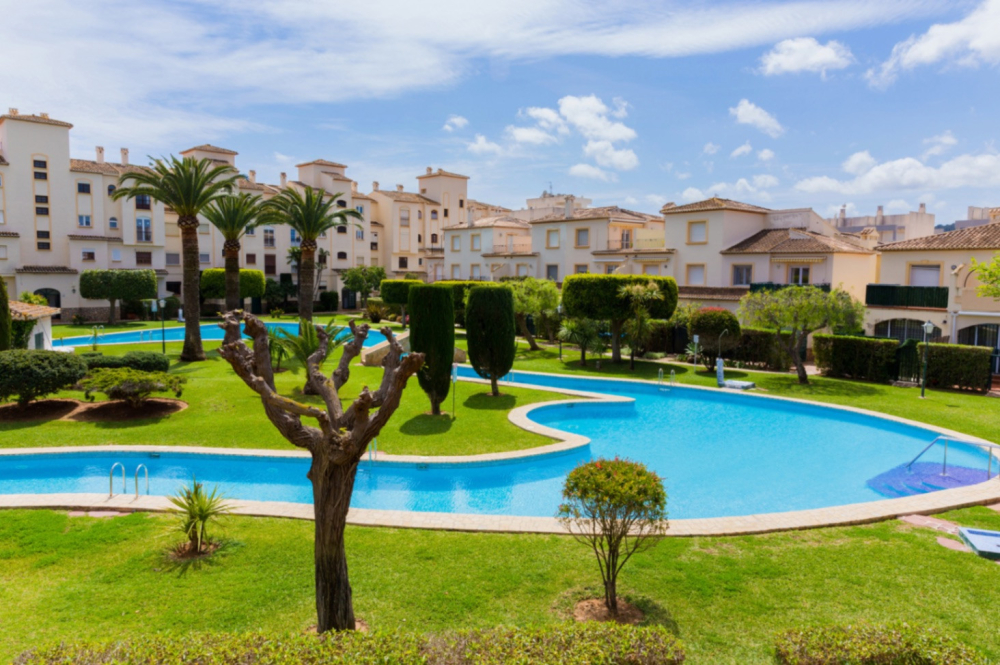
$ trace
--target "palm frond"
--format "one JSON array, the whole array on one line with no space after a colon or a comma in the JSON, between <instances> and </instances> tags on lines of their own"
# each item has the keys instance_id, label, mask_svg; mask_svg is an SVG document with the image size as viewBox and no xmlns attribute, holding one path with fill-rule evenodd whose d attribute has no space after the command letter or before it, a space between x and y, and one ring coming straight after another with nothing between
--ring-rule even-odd
<instances>
[{"instance_id":1,"label":"palm frond","mask_svg":"<svg viewBox=\"0 0 1000 665\"><path fill-rule=\"evenodd\" d=\"M216 227L227 241L237 241L253 226L261 212L260 195L241 194L223 196L215 200L203 210L202 214L212 225Z\"/></svg>"},{"instance_id":2,"label":"palm frond","mask_svg":"<svg viewBox=\"0 0 1000 665\"><path fill-rule=\"evenodd\" d=\"M289 187L285 188L276 196L263 204L263 210L257 225L289 225L305 241L313 242L325 232L336 227L356 223L349 220L363 220L363 215L354 209L336 207L336 202L342 193L327 195L325 191L306 186L302 191Z\"/></svg>"},{"instance_id":3,"label":"palm frond","mask_svg":"<svg viewBox=\"0 0 1000 665\"><path fill-rule=\"evenodd\" d=\"M119 178L119 187L112 195L113 200L130 199L140 196L147 196L171 208L181 217L195 217L214 201L234 191L241 176L233 166L216 164L210 160L187 157L181 159L171 156L167 158L153 159L150 168L128 172Z\"/></svg>"}]
</instances>

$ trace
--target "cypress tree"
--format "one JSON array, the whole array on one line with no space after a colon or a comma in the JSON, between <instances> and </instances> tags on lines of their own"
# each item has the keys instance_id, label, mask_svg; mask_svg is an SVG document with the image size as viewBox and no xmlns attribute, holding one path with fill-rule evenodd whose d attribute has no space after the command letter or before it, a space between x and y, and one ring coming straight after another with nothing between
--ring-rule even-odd
<instances>
[{"instance_id":1,"label":"cypress tree","mask_svg":"<svg viewBox=\"0 0 1000 665\"><path fill-rule=\"evenodd\" d=\"M466 326L469 356L469 360L479 377L491 380L492 396L499 396L497 380L511 370L514 361L516 347L513 293L510 288L493 286L477 286L470 289L466 311Z\"/></svg>"},{"instance_id":2,"label":"cypress tree","mask_svg":"<svg viewBox=\"0 0 1000 665\"><path fill-rule=\"evenodd\" d=\"M11 346L11 337L12 321L5 281L0 277L0 351L10 350Z\"/></svg>"},{"instance_id":3,"label":"cypress tree","mask_svg":"<svg viewBox=\"0 0 1000 665\"><path fill-rule=\"evenodd\" d=\"M446 286L430 285L410 286L408 297L408 304L411 331L409 339L411 352L424 354L424 365L417 374L419 384L430 400L433 415L441 415L440 406L449 393L451 368L454 357L455 323L452 289Z\"/></svg>"}]
</instances>

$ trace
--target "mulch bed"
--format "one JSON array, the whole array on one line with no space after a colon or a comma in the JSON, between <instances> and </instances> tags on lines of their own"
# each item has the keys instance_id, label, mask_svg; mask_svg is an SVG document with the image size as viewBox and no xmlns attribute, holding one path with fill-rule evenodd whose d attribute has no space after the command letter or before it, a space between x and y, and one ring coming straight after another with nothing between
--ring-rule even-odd
<instances>
[{"instance_id":1,"label":"mulch bed","mask_svg":"<svg viewBox=\"0 0 1000 665\"><path fill-rule=\"evenodd\" d=\"M26 422L43 420L47 421L64 418L77 409L82 404L78 400L62 399L52 399L31 402L23 407L15 403L0 406L0 422Z\"/></svg>"},{"instance_id":2,"label":"mulch bed","mask_svg":"<svg viewBox=\"0 0 1000 665\"><path fill-rule=\"evenodd\" d=\"M158 418L168 416L186 409L187 403L179 400L160 398L148 399L142 407L134 408L121 401L91 403L68 399L51 399L34 401L23 407L16 404L0 405L0 422L29 422L58 420L80 422L107 422L136 420Z\"/></svg>"},{"instance_id":3,"label":"mulch bed","mask_svg":"<svg viewBox=\"0 0 1000 665\"><path fill-rule=\"evenodd\" d=\"M579 622L597 621L601 622L614 621L621 624L639 625L644 618L643 612L620 597L617 599L618 611L618 617L612 618L602 598L595 598L583 600L577 603L573 612L574 619Z\"/></svg>"}]
</instances>

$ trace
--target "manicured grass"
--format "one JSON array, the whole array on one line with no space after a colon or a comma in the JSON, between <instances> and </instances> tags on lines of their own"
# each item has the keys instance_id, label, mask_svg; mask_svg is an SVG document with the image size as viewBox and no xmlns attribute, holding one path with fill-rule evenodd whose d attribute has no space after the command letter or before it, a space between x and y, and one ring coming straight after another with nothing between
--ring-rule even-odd
<instances>
[{"instance_id":1,"label":"manicured grass","mask_svg":"<svg viewBox=\"0 0 1000 665\"><path fill-rule=\"evenodd\" d=\"M774 633L790 627L858 621L903 621L944 631L995 658L1000 656L993 609L1000 606L1000 566L969 554L950 551L935 543L938 533L893 521L872 525L742 537L668 539L636 557L622 572L621 591L645 610L648 622L666 625L686 643L690 663L771 663ZM314 624L311 522L229 517L221 532L228 542L218 555L201 565L182 569L165 560L163 552L179 538L167 533L172 517L139 514L108 520L73 518L53 511L7 511L0 520L0 620L0 659L5 661L29 646L62 640L111 639L150 632L239 631L299 632ZM564 621L575 599L595 594L600 583L592 553L568 537L553 536L478 534L350 527L347 536L356 611L376 630L432 631L502 625L528 626ZM1000 528L1000 515L982 507L947 514L965 524Z\"/></svg>"},{"instance_id":2,"label":"manicured grass","mask_svg":"<svg viewBox=\"0 0 1000 665\"><path fill-rule=\"evenodd\" d=\"M88 423L59 421L43 422L0 422L0 447L105 445L109 444L182 445L287 449L291 447L266 418L258 397L234 374L230 366L214 352L222 342L205 342L208 361L197 363L178 363L181 342L167 343L167 352L173 361L171 372L189 378L182 397L190 407L166 418L117 422ZM529 448L547 444L552 440L517 428L506 419L510 409L523 404L560 399L556 394L533 390L505 389L499 399L488 396L488 386L459 381L456 392L457 418L429 416L429 401L414 379L409 382L399 408L377 441L379 450L395 454L466 455ZM297 363L286 361L282 366L291 368L275 377L279 392L309 403L322 404L318 397L301 395L305 372ZM382 369L353 365L350 380L340 392L346 404L366 386L376 387L381 381ZM131 350L159 350L159 344L109 345L101 350L108 355L123 354ZM81 391L64 391L59 397L82 399ZM327 363L327 371L332 371L339 353ZM450 396L444 408L450 413L453 404Z\"/></svg>"}]
</instances>

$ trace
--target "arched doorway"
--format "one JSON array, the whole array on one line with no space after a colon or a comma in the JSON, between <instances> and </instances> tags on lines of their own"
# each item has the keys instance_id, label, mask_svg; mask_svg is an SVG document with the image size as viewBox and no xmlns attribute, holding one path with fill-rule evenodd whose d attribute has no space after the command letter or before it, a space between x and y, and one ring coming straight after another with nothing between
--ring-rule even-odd
<instances>
[{"instance_id":1,"label":"arched doorway","mask_svg":"<svg viewBox=\"0 0 1000 665\"><path fill-rule=\"evenodd\" d=\"M49 306L58 308L61 307L61 295L58 290L50 288L43 288L34 291L34 294L45 297Z\"/></svg>"}]
</instances>

